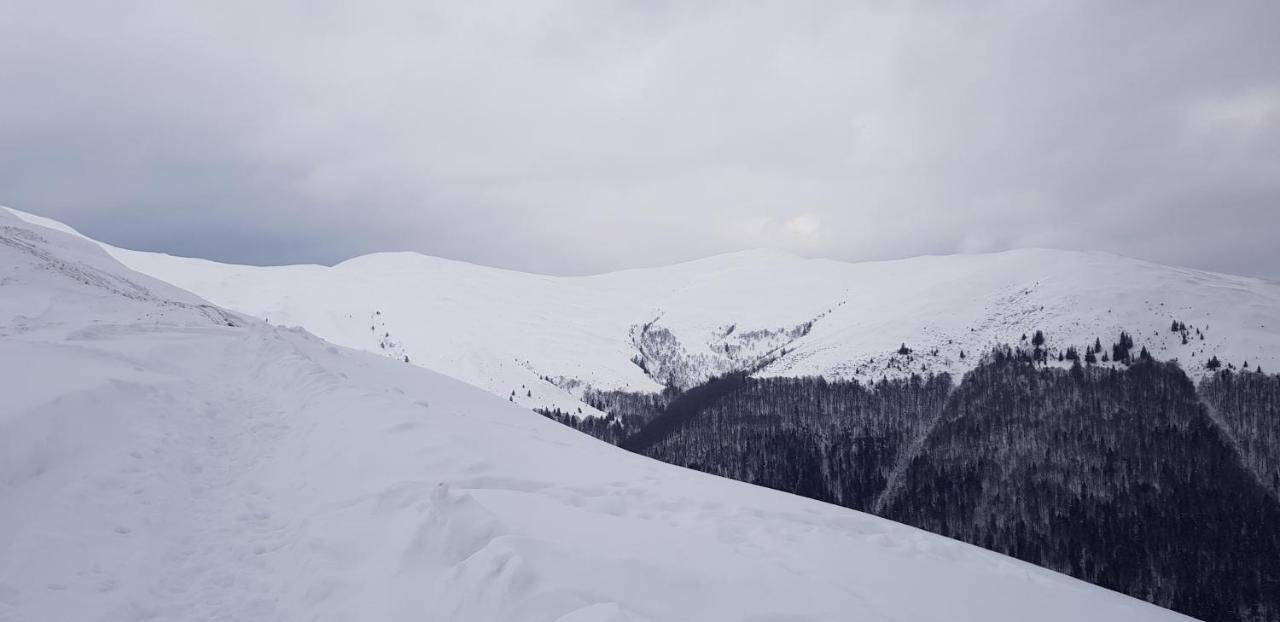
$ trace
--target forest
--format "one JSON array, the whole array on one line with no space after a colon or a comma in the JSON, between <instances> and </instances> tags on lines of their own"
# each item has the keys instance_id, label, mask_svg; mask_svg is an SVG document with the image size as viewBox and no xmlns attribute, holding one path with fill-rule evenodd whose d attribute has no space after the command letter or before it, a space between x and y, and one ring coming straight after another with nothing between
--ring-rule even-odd
<instances>
[{"instance_id":1,"label":"forest","mask_svg":"<svg viewBox=\"0 0 1280 622\"><path fill-rule=\"evenodd\" d=\"M742 373L723 375L691 389L658 395L600 394L592 397L609 418L583 419L563 413L543 413L617 445L662 461L866 511L1032 562L1205 620L1253 622L1280 618L1280 375L1220 369L1196 386L1176 363L1157 361L1122 340L1111 354L1123 365L1050 365L1033 350L997 347L957 384L946 374L863 383L812 378L755 378Z\"/></svg>"}]
</instances>

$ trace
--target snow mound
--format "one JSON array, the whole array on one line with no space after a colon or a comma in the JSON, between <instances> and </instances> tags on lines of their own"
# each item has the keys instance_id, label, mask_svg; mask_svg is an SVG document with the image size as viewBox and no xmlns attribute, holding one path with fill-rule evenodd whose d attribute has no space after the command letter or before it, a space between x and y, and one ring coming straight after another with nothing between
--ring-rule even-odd
<instances>
[{"instance_id":1,"label":"snow mound","mask_svg":"<svg viewBox=\"0 0 1280 622\"><path fill-rule=\"evenodd\" d=\"M330 344L306 332L243 319L125 268L84 239L0 215L0 395L0 611L1 620L524 620L577 622L691 620L1180 620L1177 614L1012 559L857 512L657 463L593 440L474 387L403 362Z\"/></svg>"}]
</instances>

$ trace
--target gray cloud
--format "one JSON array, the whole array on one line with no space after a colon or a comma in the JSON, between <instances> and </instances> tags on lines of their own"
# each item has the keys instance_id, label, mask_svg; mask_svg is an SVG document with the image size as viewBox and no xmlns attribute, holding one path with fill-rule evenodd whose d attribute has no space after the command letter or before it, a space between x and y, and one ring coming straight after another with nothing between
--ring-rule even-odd
<instances>
[{"instance_id":1,"label":"gray cloud","mask_svg":"<svg viewBox=\"0 0 1280 622\"><path fill-rule=\"evenodd\" d=\"M0 6L0 202L65 220L88 233L125 246L252 263L333 262L367 251L405 249L533 271L580 273L674 261L746 247L775 246L805 254L855 260L1037 246L1108 250L1159 261L1280 278L1280 36L1280 4L1274 2L676 3L612 2L425 3L405 0L253 3L51 2L19 0Z\"/></svg>"}]
</instances>

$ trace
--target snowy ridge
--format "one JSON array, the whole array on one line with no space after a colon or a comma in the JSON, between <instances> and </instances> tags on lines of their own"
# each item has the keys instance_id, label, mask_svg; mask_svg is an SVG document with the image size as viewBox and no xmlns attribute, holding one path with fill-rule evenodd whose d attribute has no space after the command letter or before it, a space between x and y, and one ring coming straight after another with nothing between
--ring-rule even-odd
<instances>
[{"instance_id":1,"label":"snowy ridge","mask_svg":"<svg viewBox=\"0 0 1280 622\"><path fill-rule=\"evenodd\" d=\"M306 332L246 319L229 323L196 298L126 269L87 241L0 215L6 238L24 243L0 245L0 460L0 620L526 620L576 622L688 620L1182 620L1181 615L986 551L857 512L657 463L591 439L468 385L402 362L329 344Z\"/></svg>"},{"instance_id":2,"label":"snowy ridge","mask_svg":"<svg viewBox=\"0 0 1280 622\"><path fill-rule=\"evenodd\" d=\"M687 387L715 374L747 368L765 376L820 376L869 380L915 373L968 371L981 353L998 344L1014 344L1042 329L1051 359L1074 345L1081 351L1099 339L1106 352L1123 329L1160 359L1178 359L1191 376L1203 375L1205 361L1215 355L1225 364L1280 369L1280 283L1173 267L1107 254L1033 249L981 255L931 256L896 261L853 263L801 258L775 251L747 251L664 267L571 278L527 274L408 253L381 253L352 259L335 266L248 267L106 247L108 252L131 268L184 288L222 306L282 324L301 326L335 343L403 359L444 373L526 406L595 413L579 400L584 385L604 390L657 391L665 384ZM1169 329L1175 320L1190 327L1188 341ZM67 226L17 212L20 217L70 230ZM904 343L912 353L897 354Z\"/></svg>"}]
</instances>

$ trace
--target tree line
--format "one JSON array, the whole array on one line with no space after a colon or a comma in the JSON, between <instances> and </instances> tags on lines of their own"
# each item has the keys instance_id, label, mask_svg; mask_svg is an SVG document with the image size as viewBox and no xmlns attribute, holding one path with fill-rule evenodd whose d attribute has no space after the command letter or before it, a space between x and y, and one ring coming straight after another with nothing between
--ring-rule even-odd
<instances>
[{"instance_id":1,"label":"tree line","mask_svg":"<svg viewBox=\"0 0 1280 622\"><path fill-rule=\"evenodd\" d=\"M863 383L812 378L758 378L730 373L683 392L671 391L648 401L633 394L609 395L610 404L628 412L591 422L565 415L564 423L655 459L867 511L1006 554L1206 620L1243 621L1280 620L1280 376L1220 370L1196 386L1175 363L1158 362L1123 336L1105 352L1100 342L1086 347L1086 354L1122 362L1120 366L1083 365L1078 349L1070 367L1046 365L1042 337L1031 337L1031 347L995 347L958 384L944 374Z\"/></svg>"}]
</instances>

